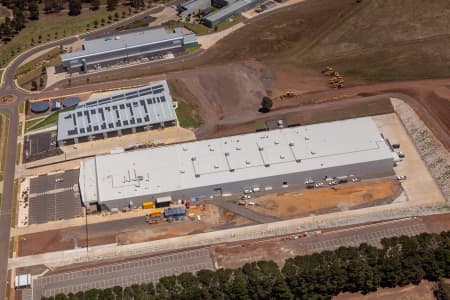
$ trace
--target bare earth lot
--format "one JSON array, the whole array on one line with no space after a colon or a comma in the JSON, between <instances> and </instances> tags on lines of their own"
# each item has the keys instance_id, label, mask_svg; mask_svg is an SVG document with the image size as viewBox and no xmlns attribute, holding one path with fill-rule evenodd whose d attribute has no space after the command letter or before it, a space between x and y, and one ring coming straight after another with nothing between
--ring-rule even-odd
<instances>
[{"instance_id":1,"label":"bare earth lot","mask_svg":"<svg viewBox=\"0 0 450 300\"><path fill-rule=\"evenodd\" d=\"M400 184L391 178L367 182L342 184L332 188L328 187L303 191L300 193L280 193L273 195L259 197L254 199L256 205L253 209L258 212L267 215L278 217L284 219L288 219L312 214L323 213L327 213L332 211L353 209L367 206L378 205L384 203L388 203L397 197L402 190Z\"/></svg>"}]
</instances>

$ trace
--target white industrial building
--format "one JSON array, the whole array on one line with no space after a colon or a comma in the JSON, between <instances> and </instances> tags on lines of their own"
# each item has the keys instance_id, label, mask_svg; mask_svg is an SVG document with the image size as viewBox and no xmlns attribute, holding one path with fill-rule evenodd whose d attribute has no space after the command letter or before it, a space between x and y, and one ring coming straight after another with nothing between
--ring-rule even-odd
<instances>
[{"instance_id":1,"label":"white industrial building","mask_svg":"<svg viewBox=\"0 0 450 300\"><path fill-rule=\"evenodd\" d=\"M399 158L378 130L370 117L354 119L247 134L180 144L122 153L96 156L82 161L79 182L82 199L85 205L96 203L111 208L120 208L139 205L145 201L161 199L190 199L194 197L202 199L227 195L241 192L245 189L257 187L261 190L275 189L292 184L304 186L306 182L323 180L326 178L353 175L363 178L378 177L393 174L394 161Z\"/></svg>"}]
</instances>

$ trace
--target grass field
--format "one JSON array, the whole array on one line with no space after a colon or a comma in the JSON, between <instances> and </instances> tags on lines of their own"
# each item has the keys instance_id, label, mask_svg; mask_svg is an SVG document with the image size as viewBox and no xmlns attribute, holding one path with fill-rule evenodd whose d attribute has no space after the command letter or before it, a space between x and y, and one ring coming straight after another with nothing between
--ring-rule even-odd
<instances>
[{"instance_id":1,"label":"grass field","mask_svg":"<svg viewBox=\"0 0 450 300\"><path fill-rule=\"evenodd\" d=\"M58 120L59 113L66 111L72 110L76 107L72 107L68 108L65 108L58 111L52 113L46 117L34 119L27 121L25 126L25 131L27 132L33 130L34 130L56 123Z\"/></svg>"},{"instance_id":2,"label":"grass field","mask_svg":"<svg viewBox=\"0 0 450 300\"><path fill-rule=\"evenodd\" d=\"M359 4L352 0L329 1L323 0L316 0L294 8L266 17L243 28L220 41L219 46L209 51L209 59L213 58L217 61L228 61L255 58L274 63L294 65L303 68L321 69L328 65L332 65L348 76L377 81L388 80L445 77L450 75L450 70L444 62L450 60L450 45L448 21L450 17L450 2L445 0L427 1L413 0L405 1L395 0L387 2L380 0L363 1ZM423 13L418 14L419 8Z\"/></svg>"},{"instance_id":3,"label":"grass field","mask_svg":"<svg viewBox=\"0 0 450 300\"><path fill-rule=\"evenodd\" d=\"M46 118L44 117L40 118L38 118L26 121L25 128L25 132L27 132L31 130L36 124L44 120Z\"/></svg>"},{"instance_id":4,"label":"grass field","mask_svg":"<svg viewBox=\"0 0 450 300\"><path fill-rule=\"evenodd\" d=\"M21 158L21 154L22 144L19 142L16 149L16 165L19 165L20 163Z\"/></svg>"},{"instance_id":5,"label":"grass field","mask_svg":"<svg viewBox=\"0 0 450 300\"><path fill-rule=\"evenodd\" d=\"M196 110L196 106L192 104L179 101L178 104L176 111L177 116L180 126L186 128L198 128L202 123L197 111Z\"/></svg>"},{"instance_id":6,"label":"grass field","mask_svg":"<svg viewBox=\"0 0 450 300\"><path fill-rule=\"evenodd\" d=\"M3 174L5 166L6 158L7 140L8 136L9 124L9 118L5 115L2 113L0 113L0 135L1 133L0 140L1 141L0 148L1 154L0 168L2 177L1 180L3 180Z\"/></svg>"},{"instance_id":7,"label":"grass field","mask_svg":"<svg viewBox=\"0 0 450 300\"><path fill-rule=\"evenodd\" d=\"M73 17L69 17L66 10L52 14L45 14L41 12L39 21L29 21L24 29L7 44L1 47L0 56L0 67L5 66L11 59L24 50L40 44L39 41L42 43L81 33L95 29L94 24L95 19L98 23L98 27L102 26L101 20L105 19L104 25L108 25L108 15L114 15L117 11L121 17L124 11L128 16L128 9L120 5L116 11L112 12L107 12L105 6L96 11L91 11L86 4L81 15Z\"/></svg>"}]
</instances>

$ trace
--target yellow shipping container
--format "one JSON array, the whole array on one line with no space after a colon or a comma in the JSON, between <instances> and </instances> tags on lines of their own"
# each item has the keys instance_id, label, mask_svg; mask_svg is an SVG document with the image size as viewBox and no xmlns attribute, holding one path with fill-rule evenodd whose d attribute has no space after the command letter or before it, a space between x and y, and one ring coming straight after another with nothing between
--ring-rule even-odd
<instances>
[{"instance_id":1,"label":"yellow shipping container","mask_svg":"<svg viewBox=\"0 0 450 300\"><path fill-rule=\"evenodd\" d=\"M142 204L142 208L145 209L149 209L154 207L154 202L152 201L148 201L150 202L145 202Z\"/></svg>"},{"instance_id":2,"label":"yellow shipping container","mask_svg":"<svg viewBox=\"0 0 450 300\"><path fill-rule=\"evenodd\" d=\"M162 215L162 213L161 209L152 209L151 211L150 209L149 215L152 216L158 215Z\"/></svg>"}]
</instances>

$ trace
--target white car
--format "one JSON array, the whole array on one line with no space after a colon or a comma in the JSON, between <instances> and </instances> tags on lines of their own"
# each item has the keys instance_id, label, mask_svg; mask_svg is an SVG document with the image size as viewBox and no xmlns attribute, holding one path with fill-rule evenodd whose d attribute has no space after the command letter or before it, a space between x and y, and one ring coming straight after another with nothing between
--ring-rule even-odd
<instances>
[{"instance_id":1,"label":"white car","mask_svg":"<svg viewBox=\"0 0 450 300\"><path fill-rule=\"evenodd\" d=\"M350 180L353 182L357 182L362 181L358 178L355 177Z\"/></svg>"},{"instance_id":2,"label":"white car","mask_svg":"<svg viewBox=\"0 0 450 300\"><path fill-rule=\"evenodd\" d=\"M395 179L400 180L405 180L407 177L404 175L399 175L395 177L397 178Z\"/></svg>"}]
</instances>

